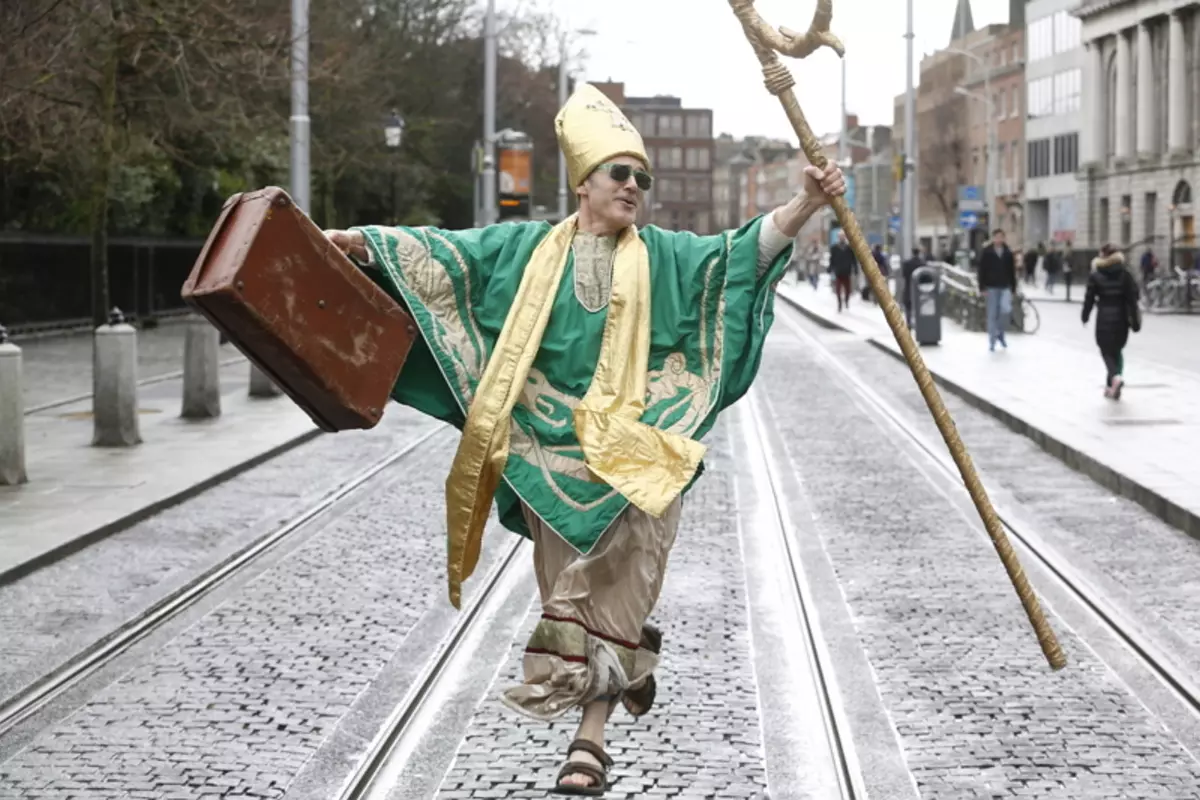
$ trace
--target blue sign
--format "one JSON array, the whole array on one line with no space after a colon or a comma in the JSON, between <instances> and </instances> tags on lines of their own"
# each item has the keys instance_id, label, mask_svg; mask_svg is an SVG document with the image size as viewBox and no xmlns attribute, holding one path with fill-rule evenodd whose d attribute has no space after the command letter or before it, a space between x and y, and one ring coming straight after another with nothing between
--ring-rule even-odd
<instances>
[{"instance_id":1,"label":"blue sign","mask_svg":"<svg viewBox=\"0 0 1200 800\"><path fill-rule=\"evenodd\" d=\"M888 229L894 233L901 231L901 219L899 215L893 215L889 218Z\"/></svg>"},{"instance_id":2,"label":"blue sign","mask_svg":"<svg viewBox=\"0 0 1200 800\"><path fill-rule=\"evenodd\" d=\"M979 215L973 211L961 211L959 215L959 227L966 230L971 230L977 227L979 223Z\"/></svg>"},{"instance_id":3,"label":"blue sign","mask_svg":"<svg viewBox=\"0 0 1200 800\"><path fill-rule=\"evenodd\" d=\"M830 247L838 243L838 236L842 229L837 226L832 226L830 232Z\"/></svg>"},{"instance_id":4,"label":"blue sign","mask_svg":"<svg viewBox=\"0 0 1200 800\"><path fill-rule=\"evenodd\" d=\"M846 185L846 190L845 199L849 208L853 210L856 206L855 180L853 174L844 174L844 178Z\"/></svg>"},{"instance_id":5,"label":"blue sign","mask_svg":"<svg viewBox=\"0 0 1200 800\"><path fill-rule=\"evenodd\" d=\"M974 185L961 185L958 191L958 208L962 211L983 211L985 206L983 194L981 187Z\"/></svg>"}]
</instances>

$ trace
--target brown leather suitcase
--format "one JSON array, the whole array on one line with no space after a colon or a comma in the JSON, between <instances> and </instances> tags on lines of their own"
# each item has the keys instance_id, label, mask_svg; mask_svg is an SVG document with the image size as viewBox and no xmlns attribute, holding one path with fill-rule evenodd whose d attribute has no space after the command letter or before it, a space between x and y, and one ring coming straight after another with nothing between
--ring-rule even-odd
<instances>
[{"instance_id":1,"label":"brown leather suitcase","mask_svg":"<svg viewBox=\"0 0 1200 800\"><path fill-rule=\"evenodd\" d=\"M378 423L417 333L415 322L403 309L331 243L305 213L277 186L235 195L227 201L182 290L182 298L217 327L325 431L371 428Z\"/></svg>"}]
</instances>

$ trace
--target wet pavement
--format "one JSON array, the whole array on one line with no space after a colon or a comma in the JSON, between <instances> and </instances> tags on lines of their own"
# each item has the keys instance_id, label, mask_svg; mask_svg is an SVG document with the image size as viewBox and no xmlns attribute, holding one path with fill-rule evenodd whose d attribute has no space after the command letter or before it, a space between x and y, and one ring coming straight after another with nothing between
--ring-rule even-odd
<instances>
[{"instance_id":1,"label":"wet pavement","mask_svg":"<svg viewBox=\"0 0 1200 800\"><path fill-rule=\"evenodd\" d=\"M606 746L616 762L611 798L828 798L812 777L825 767L816 746L836 728L855 780L876 798L1200 798L1196 713L1161 697L1147 671L1039 567L1025 564L1070 662L1060 673L1049 670L994 550L955 488L847 382L839 364L895 408L917 431L936 436L906 367L859 337L822 329L781 307L755 387L709 435L708 471L688 496L663 595L652 618L665 632L656 708L641 720L616 712ZM465 617L446 603L443 487L457 437L394 405L376 431L322 437L0 590L0 695L6 696L284 521L370 464L428 434L431 438L117 658L0 735L0 798L166 798L339 798L391 715L420 684L420 672ZM1130 620L1189 670L1198 666L1200 545L1130 500L1120 499L963 400L947 396L947 406L998 502L1010 503ZM525 549L520 573L471 640L469 656L431 700L414 735L419 745L372 798L540 798L551 787L577 720L572 714L547 724L519 717L499 703L498 692L519 678L521 648L539 610ZM812 710L797 664L811 656L825 676L833 723ZM477 595L513 537L492 524L468 597ZM783 552L795 558L794 587L784 580ZM766 431L767 446L747 435L752 418Z\"/></svg>"}]
</instances>

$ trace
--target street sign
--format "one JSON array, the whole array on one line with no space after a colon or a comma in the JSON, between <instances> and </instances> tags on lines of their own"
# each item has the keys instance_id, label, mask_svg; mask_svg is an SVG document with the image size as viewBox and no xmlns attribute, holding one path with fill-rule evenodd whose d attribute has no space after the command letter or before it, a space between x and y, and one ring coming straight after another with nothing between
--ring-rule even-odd
<instances>
[{"instance_id":1,"label":"street sign","mask_svg":"<svg viewBox=\"0 0 1200 800\"><path fill-rule=\"evenodd\" d=\"M891 232L896 233L901 230L901 219L899 215L892 215L889 219L888 227Z\"/></svg>"},{"instance_id":2,"label":"street sign","mask_svg":"<svg viewBox=\"0 0 1200 800\"><path fill-rule=\"evenodd\" d=\"M973 211L960 211L959 218L959 227L965 230L971 230L977 227L979 223L979 217L977 213Z\"/></svg>"},{"instance_id":3,"label":"street sign","mask_svg":"<svg viewBox=\"0 0 1200 800\"><path fill-rule=\"evenodd\" d=\"M832 226L830 230L830 247L838 243L838 235L842 230L842 228L837 226Z\"/></svg>"},{"instance_id":4,"label":"street sign","mask_svg":"<svg viewBox=\"0 0 1200 800\"><path fill-rule=\"evenodd\" d=\"M958 194L958 209L962 212L967 211L980 212L985 209L985 202L981 187L974 185L964 185L959 187Z\"/></svg>"},{"instance_id":5,"label":"street sign","mask_svg":"<svg viewBox=\"0 0 1200 800\"><path fill-rule=\"evenodd\" d=\"M853 174L844 174L844 178L846 185L846 190L845 199L849 208L853 211L856 206L855 179Z\"/></svg>"}]
</instances>

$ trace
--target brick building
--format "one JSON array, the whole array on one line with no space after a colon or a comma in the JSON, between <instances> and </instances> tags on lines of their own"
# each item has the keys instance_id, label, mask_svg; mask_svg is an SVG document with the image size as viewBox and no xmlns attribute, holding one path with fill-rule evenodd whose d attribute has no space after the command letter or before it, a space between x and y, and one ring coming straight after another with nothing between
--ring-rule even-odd
<instances>
[{"instance_id":1,"label":"brick building","mask_svg":"<svg viewBox=\"0 0 1200 800\"><path fill-rule=\"evenodd\" d=\"M716 232L713 219L713 173L715 149L712 131L712 109L685 108L680 98L671 96L635 97L625 95L623 82L595 83L597 88L617 104L641 134L655 174L655 185L639 213L638 226L652 224L672 230L689 230L702 235Z\"/></svg>"}]
</instances>

